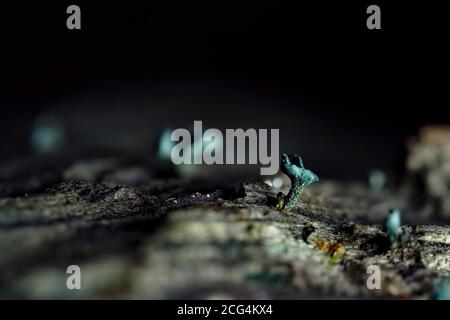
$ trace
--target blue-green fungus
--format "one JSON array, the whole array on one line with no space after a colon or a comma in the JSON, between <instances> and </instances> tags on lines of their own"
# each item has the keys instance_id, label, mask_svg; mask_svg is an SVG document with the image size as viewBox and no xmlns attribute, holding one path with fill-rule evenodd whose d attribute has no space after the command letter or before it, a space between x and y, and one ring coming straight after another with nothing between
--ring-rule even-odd
<instances>
[{"instance_id":1,"label":"blue-green fungus","mask_svg":"<svg viewBox=\"0 0 450 320\"><path fill-rule=\"evenodd\" d=\"M385 227L387 231L391 247L393 247L397 245L400 236L402 232L401 228L401 224L400 211L397 209L391 209L388 217L385 224Z\"/></svg>"},{"instance_id":2,"label":"blue-green fungus","mask_svg":"<svg viewBox=\"0 0 450 320\"><path fill-rule=\"evenodd\" d=\"M282 193L278 193L277 198L277 202L276 207L278 210L289 211L293 209L298 203L303 192L304 187L309 185L314 182L319 181L318 176L311 171L305 168L302 161L301 157L297 155L289 155L283 154L281 158L281 171L289 177L291 181L291 188L289 192L286 196Z\"/></svg>"},{"instance_id":3,"label":"blue-green fungus","mask_svg":"<svg viewBox=\"0 0 450 320\"><path fill-rule=\"evenodd\" d=\"M41 154L54 154L60 152L64 147L66 138L64 125L62 121L59 117L54 114L48 113L50 114L44 114L38 117L34 122L31 135L31 143L33 148L36 153Z\"/></svg>"},{"instance_id":4,"label":"blue-green fungus","mask_svg":"<svg viewBox=\"0 0 450 320\"><path fill-rule=\"evenodd\" d=\"M171 134L172 130L168 129L165 129L161 134L159 138L158 144L157 153L159 157L160 158L164 160L170 160L171 158L171 154L172 150L175 145L175 144L171 139Z\"/></svg>"},{"instance_id":5,"label":"blue-green fungus","mask_svg":"<svg viewBox=\"0 0 450 320\"><path fill-rule=\"evenodd\" d=\"M436 283L434 287L433 298L435 300L450 300L450 277L446 277L442 278Z\"/></svg>"}]
</instances>

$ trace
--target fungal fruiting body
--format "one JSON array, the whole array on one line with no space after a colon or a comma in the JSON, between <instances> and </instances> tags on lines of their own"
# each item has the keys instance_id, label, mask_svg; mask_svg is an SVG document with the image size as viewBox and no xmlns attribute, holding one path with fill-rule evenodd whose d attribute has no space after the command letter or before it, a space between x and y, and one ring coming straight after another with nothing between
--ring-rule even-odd
<instances>
[{"instance_id":1,"label":"fungal fruiting body","mask_svg":"<svg viewBox=\"0 0 450 320\"><path fill-rule=\"evenodd\" d=\"M318 176L311 171L305 168L302 161L301 157L297 155L289 155L283 154L281 158L281 171L289 177L291 181L291 188L289 192L286 196L282 193L278 193L277 198L277 203L276 207L280 210L289 211L297 205L299 201L303 191L304 187L314 182L319 181Z\"/></svg>"},{"instance_id":2,"label":"fungal fruiting body","mask_svg":"<svg viewBox=\"0 0 450 320\"><path fill-rule=\"evenodd\" d=\"M391 209L389 215L386 220L385 225L388 234L389 240L391 247L393 247L397 245L399 237L401 233L401 226L400 211L397 209Z\"/></svg>"},{"instance_id":3,"label":"fungal fruiting body","mask_svg":"<svg viewBox=\"0 0 450 320\"><path fill-rule=\"evenodd\" d=\"M434 288L433 299L436 300L450 300L450 277L444 277L446 278L442 278L435 284Z\"/></svg>"},{"instance_id":4,"label":"fungal fruiting body","mask_svg":"<svg viewBox=\"0 0 450 320\"><path fill-rule=\"evenodd\" d=\"M399 209L391 209L385 223L386 232L387 231L391 249L395 247L399 244L404 244L408 242L414 241L415 239L414 235L410 234L409 228L406 226L401 226L401 222L400 211Z\"/></svg>"}]
</instances>

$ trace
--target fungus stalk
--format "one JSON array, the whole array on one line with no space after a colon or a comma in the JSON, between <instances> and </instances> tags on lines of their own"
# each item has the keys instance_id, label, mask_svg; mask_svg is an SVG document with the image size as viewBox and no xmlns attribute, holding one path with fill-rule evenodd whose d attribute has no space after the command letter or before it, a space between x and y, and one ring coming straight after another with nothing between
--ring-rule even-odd
<instances>
[{"instance_id":1,"label":"fungus stalk","mask_svg":"<svg viewBox=\"0 0 450 320\"><path fill-rule=\"evenodd\" d=\"M311 171L305 168L303 164L302 159L297 155L289 155L283 154L281 160L281 171L289 177L291 181L291 188L286 197L282 192L278 193L277 198L277 202L276 209L286 211L291 211L298 203L305 187L314 182L319 181L318 176Z\"/></svg>"}]
</instances>

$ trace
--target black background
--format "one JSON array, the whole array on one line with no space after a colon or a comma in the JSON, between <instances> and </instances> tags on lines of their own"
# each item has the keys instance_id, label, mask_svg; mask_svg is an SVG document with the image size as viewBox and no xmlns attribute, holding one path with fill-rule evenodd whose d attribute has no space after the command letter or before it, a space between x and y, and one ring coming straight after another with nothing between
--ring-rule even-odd
<instances>
[{"instance_id":1,"label":"black background","mask_svg":"<svg viewBox=\"0 0 450 320\"><path fill-rule=\"evenodd\" d=\"M294 152L302 154L307 164L320 169L321 176L342 177L364 177L370 168L379 167L394 170L401 167L405 141L423 125L429 123L450 123L448 93L449 57L447 15L442 2L413 3L409 1L369 2L337 1L253 2L205 1L161 2L53 1L2 3L0 22L1 47L0 126L0 159L12 159L31 155L29 136L34 117L49 110L78 120L72 121L79 130L72 134L71 152L83 155L86 140L98 140L98 148L117 146L114 150L150 154L152 141L163 127L188 126L195 120L203 120L206 127L233 128L281 128L281 152ZM72 32L66 28L66 7L78 3L82 12L82 30ZM366 29L366 7L377 3L381 8L382 30Z\"/></svg>"}]
</instances>

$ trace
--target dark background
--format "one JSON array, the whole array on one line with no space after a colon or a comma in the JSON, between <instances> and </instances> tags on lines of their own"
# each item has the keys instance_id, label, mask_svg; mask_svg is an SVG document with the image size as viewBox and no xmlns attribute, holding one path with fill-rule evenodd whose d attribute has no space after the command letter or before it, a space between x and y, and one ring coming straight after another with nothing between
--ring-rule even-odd
<instances>
[{"instance_id":1,"label":"dark background","mask_svg":"<svg viewBox=\"0 0 450 320\"><path fill-rule=\"evenodd\" d=\"M33 155L30 136L35 119L43 114L55 114L65 125L67 144L59 153L76 157L97 152L116 154L134 154L151 157L158 133L165 127L190 127L194 120L203 120L205 127L232 128L280 128L281 152L299 153L321 177L364 178L372 167L400 172L406 139L415 134L420 126L430 123L450 123L448 91L449 80L448 14L439 1L416 3L405 1L376 2L316 1L232 3L228 1L190 2L86 1L20 2L1 5L0 29L2 57L0 64L0 161L13 160ZM82 30L73 32L66 28L66 7L77 3L81 8ZM382 30L368 30L366 9L371 3L381 6Z\"/></svg>"}]
</instances>

